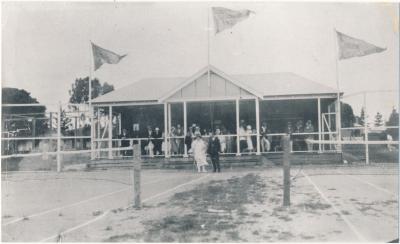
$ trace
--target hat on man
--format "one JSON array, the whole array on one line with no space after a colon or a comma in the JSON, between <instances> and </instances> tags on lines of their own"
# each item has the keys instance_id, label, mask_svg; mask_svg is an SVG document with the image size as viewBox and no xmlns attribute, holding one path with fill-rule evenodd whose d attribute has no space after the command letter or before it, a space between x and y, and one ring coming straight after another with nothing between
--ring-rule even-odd
<instances>
[{"instance_id":1,"label":"hat on man","mask_svg":"<svg viewBox=\"0 0 400 244\"><path fill-rule=\"evenodd\" d=\"M158 126L157 128L156 126L155 130L159 130Z\"/></svg>"}]
</instances>

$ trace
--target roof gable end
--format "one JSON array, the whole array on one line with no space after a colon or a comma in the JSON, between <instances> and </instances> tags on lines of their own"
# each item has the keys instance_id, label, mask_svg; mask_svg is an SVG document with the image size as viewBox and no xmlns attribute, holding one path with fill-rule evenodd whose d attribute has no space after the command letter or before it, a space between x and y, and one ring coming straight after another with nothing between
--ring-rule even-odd
<instances>
[{"instance_id":1,"label":"roof gable end","mask_svg":"<svg viewBox=\"0 0 400 244\"><path fill-rule=\"evenodd\" d=\"M258 97L262 99L262 95L257 92L252 88L248 86L245 85L232 77L229 76L223 72L219 70L213 66L206 66L195 74L186 80L163 95L159 100L159 102L162 102L173 96L181 90L187 88L192 83L193 83L202 78L202 76L207 75L207 74L210 69L210 73L216 74L218 76L229 82L248 93Z\"/></svg>"}]
</instances>

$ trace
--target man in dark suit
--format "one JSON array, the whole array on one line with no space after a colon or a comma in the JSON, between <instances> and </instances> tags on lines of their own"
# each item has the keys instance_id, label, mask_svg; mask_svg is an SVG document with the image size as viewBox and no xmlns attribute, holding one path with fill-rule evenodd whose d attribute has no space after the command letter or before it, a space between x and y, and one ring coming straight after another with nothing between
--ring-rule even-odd
<instances>
[{"instance_id":1,"label":"man in dark suit","mask_svg":"<svg viewBox=\"0 0 400 244\"><path fill-rule=\"evenodd\" d=\"M128 147L130 146L129 135L127 129L123 129L122 132L123 133L119 135L119 139L121 139L121 147ZM129 156L129 154L128 150L122 150L122 156Z\"/></svg>"},{"instance_id":2,"label":"man in dark suit","mask_svg":"<svg viewBox=\"0 0 400 244\"><path fill-rule=\"evenodd\" d=\"M210 155L213 166L213 172L220 172L219 154L221 150L221 148L220 141L215 133L214 133L210 139L209 138L208 149L208 154Z\"/></svg>"},{"instance_id":3,"label":"man in dark suit","mask_svg":"<svg viewBox=\"0 0 400 244\"><path fill-rule=\"evenodd\" d=\"M152 137L155 139L153 139L154 149L154 155L158 155L162 154L162 133L158 127L156 127L154 132L153 133Z\"/></svg>"}]
</instances>

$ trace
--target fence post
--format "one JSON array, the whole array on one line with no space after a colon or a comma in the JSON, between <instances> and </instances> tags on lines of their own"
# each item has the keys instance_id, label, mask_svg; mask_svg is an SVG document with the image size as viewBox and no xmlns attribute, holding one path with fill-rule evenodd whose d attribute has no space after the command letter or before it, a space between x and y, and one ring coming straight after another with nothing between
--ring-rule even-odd
<instances>
[{"instance_id":1,"label":"fence post","mask_svg":"<svg viewBox=\"0 0 400 244\"><path fill-rule=\"evenodd\" d=\"M288 207L286 206L290 206L290 157L291 149L290 136L286 135L282 137L283 141L284 150L283 155L283 182L284 186L283 193L283 206Z\"/></svg>"},{"instance_id":2,"label":"fence post","mask_svg":"<svg viewBox=\"0 0 400 244\"><path fill-rule=\"evenodd\" d=\"M61 172L61 113L62 111L61 102L59 102L59 106L57 118L57 172Z\"/></svg>"},{"instance_id":3,"label":"fence post","mask_svg":"<svg viewBox=\"0 0 400 244\"><path fill-rule=\"evenodd\" d=\"M137 210L141 208L141 184L140 186L141 180L141 151L140 144L133 144L133 160L134 180L134 206Z\"/></svg>"}]
</instances>

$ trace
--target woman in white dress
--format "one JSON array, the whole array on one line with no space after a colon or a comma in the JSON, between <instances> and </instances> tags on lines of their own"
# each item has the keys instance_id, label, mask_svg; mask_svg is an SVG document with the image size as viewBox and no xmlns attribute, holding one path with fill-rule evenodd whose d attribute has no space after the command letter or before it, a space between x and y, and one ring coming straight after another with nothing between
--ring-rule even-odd
<instances>
[{"instance_id":1,"label":"woman in white dress","mask_svg":"<svg viewBox=\"0 0 400 244\"><path fill-rule=\"evenodd\" d=\"M207 146L203 139L202 141L201 134L199 133L195 133L195 136L196 138L192 143L190 151L192 152L197 166L198 172L207 172L205 168L208 165L206 157L206 154Z\"/></svg>"},{"instance_id":2,"label":"woman in white dress","mask_svg":"<svg viewBox=\"0 0 400 244\"><path fill-rule=\"evenodd\" d=\"M246 131L247 143L247 149L249 153L250 151L250 153L254 151L254 148L251 136L252 132L252 128L251 125L247 125Z\"/></svg>"},{"instance_id":3,"label":"woman in white dress","mask_svg":"<svg viewBox=\"0 0 400 244\"><path fill-rule=\"evenodd\" d=\"M221 150L222 153L225 153L226 149L226 140L225 136L221 134L221 130L220 129L216 129L216 131L215 132L219 140L220 140Z\"/></svg>"},{"instance_id":4,"label":"woman in white dress","mask_svg":"<svg viewBox=\"0 0 400 244\"><path fill-rule=\"evenodd\" d=\"M170 143L171 149L170 147L171 153L171 155L175 155L178 154L178 148L176 134L176 130L174 126L172 126L171 129L170 136L169 134L170 138Z\"/></svg>"}]
</instances>

